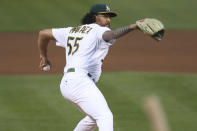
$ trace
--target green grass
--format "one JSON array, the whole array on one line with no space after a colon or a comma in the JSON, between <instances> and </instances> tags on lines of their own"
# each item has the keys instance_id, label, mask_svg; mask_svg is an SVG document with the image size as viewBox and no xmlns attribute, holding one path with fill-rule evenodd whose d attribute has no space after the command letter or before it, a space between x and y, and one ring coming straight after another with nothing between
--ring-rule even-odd
<instances>
[{"instance_id":1,"label":"green grass","mask_svg":"<svg viewBox=\"0 0 197 131\"><path fill-rule=\"evenodd\" d=\"M196 0L142 0L126 0L122 1L116 0L93 0L74 0L70 1L66 0L30 0L1 0L0 9L0 31L37 31L44 28L60 27L69 26L75 26L80 24L80 20L85 13L89 10L90 6L96 3L107 3L112 9L118 13L118 17L112 21L112 28L130 24L135 22L136 20L147 17L152 17L160 19L163 22L167 29L197 29L197 17L195 17L196 8L197 2Z\"/></svg>"},{"instance_id":2,"label":"green grass","mask_svg":"<svg viewBox=\"0 0 197 131\"><path fill-rule=\"evenodd\" d=\"M151 73L120 72L119 72L114 73L104 73L99 82L98 86L105 96L114 115L114 128L118 131L128 131L132 130L137 131L150 131L149 123L142 108L142 104L145 97L152 94L158 95L161 101L167 116L170 125L173 131L185 131L185 129L192 131L196 131L197 125L196 126L197 118L197 75L184 74L173 74ZM0 76L0 131L55 131L70 131L74 128L78 121L84 117L71 103L63 99L59 90L59 84L61 79L61 75L41 75L39 76L36 75L32 76Z\"/></svg>"}]
</instances>

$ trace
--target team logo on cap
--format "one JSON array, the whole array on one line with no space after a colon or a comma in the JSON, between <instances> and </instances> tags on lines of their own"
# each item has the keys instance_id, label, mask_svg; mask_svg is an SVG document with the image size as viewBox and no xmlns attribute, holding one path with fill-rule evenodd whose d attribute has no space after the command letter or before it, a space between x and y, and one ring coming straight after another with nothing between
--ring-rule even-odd
<instances>
[{"instance_id":1,"label":"team logo on cap","mask_svg":"<svg viewBox=\"0 0 197 131\"><path fill-rule=\"evenodd\" d=\"M106 4L106 11L110 11L110 9Z\"/></svg>"}]
</instances>

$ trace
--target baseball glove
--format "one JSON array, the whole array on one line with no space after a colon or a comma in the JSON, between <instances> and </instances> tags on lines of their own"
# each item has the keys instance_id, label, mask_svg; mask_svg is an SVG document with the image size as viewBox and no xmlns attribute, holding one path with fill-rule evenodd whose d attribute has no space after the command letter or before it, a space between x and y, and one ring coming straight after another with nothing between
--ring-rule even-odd
<instances>
[{"instance_id":1,"label":"baseball glove","mask_svg":"<svg viewBox=\"0 0 197 131\"><path fill-rule=\"evenodd\" d=\"M136 21L136 24L140 30L142 30L145 34L149 35L156 40L159 41L163 38L165 30L164 27L165 26L161 23L162 22L158 20L153 18L147 18L140 20Z\"/></svg>"}]
</instances>

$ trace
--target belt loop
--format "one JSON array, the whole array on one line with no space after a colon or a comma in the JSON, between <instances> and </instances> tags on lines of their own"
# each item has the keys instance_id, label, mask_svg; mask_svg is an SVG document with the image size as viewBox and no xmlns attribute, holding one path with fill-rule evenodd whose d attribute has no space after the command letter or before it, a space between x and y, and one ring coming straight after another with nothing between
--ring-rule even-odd
<instances>
[{"instance_id":1,"label":"belt loop","mask_svg":"<svg viewBox=\"0 0 197 131\"><path fill-rule=\"evenodd\" d=\"M92 76L89 72L87 75L92 79L95 84L95 79L91 78Z\"/></svg>"},{"instance_id":2,"label":"belt loop","mask_svg":"<svg viewBox=\"0 0 197 131\"><path fill-rule=\"evenodd\" d=\"M92 77L92 75L90 73L86 74L90 77Z\"/></svg>"}]
</instances>

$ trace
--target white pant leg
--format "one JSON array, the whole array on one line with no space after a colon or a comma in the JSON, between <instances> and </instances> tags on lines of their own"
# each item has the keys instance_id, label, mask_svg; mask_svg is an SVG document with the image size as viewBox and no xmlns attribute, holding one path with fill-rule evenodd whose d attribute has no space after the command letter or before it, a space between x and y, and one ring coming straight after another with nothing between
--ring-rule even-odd
<instances>
[{"instance_id":1,"label":"white pant leg","mask_svg":"<svg viewBox=\"0 0 197 131\"><path fill-rule=\"evenodd\" d=\"M113 131L113 116L110 110L104 97L100 91L96 86L94 82L88 77L76 77L71 77L71 74L70 77L68 76L65 78L63 78L60 86L61 92L64 97L75 104L86 114L95 120L99 129L99 131Z\"/></svg>"},{"instance_id":2,"label":"white pant leg","mask_svg":"<svg viewBox=\"0 0 197 131\"><path fill-rule=\"evenodd\" d=\"M74 131L95 131L93 130L97 127L96 122L95 120L88 116L87 116L81 120L78 124L76 128L75 127Z\"/></svg>"}]
</instances>

